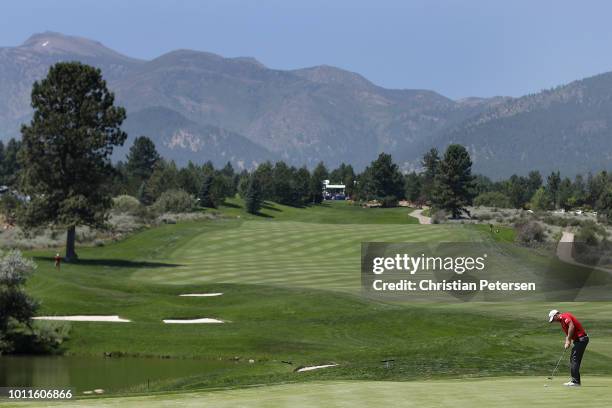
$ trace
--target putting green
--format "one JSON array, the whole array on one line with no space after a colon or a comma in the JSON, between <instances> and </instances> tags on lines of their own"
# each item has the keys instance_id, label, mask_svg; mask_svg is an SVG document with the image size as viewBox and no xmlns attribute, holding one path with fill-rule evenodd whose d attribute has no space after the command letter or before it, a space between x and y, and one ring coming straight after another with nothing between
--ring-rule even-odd
<instances>
[{"instance_id":1,"label":"putting green","mask_svg":"<svg viewBox=\"0 0 612 408\"><path fill-rule=\"evenodd\" d=\"M316 382L196 393L170 394L154 396L99 399L50 404L48 406L88 407L135 407L146 406L150 408L173 406L190 407L208 406L217 408L228 407L362 407L442 407L463 408L494 407L498 408L541 407L582 406L592 408L608 408L612 399L612 377L589 377L582 388L568 388L561 385L561 378L551 382L541 377L508 377L501 378L422 381L394 382L366 381ZM40 406L40 403L18 403L14 407ZM544 387L548 382L550 387Z\"/></svg>"}]
</instances>

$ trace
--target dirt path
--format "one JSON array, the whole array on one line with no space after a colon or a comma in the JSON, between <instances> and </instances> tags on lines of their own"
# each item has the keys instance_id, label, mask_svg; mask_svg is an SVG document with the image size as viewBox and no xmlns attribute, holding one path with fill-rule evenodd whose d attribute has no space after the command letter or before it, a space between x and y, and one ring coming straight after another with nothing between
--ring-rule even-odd
<instances>
[{"instance_id":1,"label":"dirt path","mask_svg":"<svg viewBox=\"0 0 612 408\"><path fill-rule=\"evenodd\" d=\"M562 236L558 244L556 253L558 258L562 261L568 263L574 264L578 264L574 259L573 255L573 251L574 233L566 231L562 231Z\"/></svg>"},{"instance_id":2,"label":"dirt path","mask_svg":"<svg viewBox=\"0 0 612 408\"><path fill-rule=\"evenodd\" d=\"M573 253L574 247L573 245L575 237L574 233L563 230L561 239L559 241L556 252L557 256L561 261L574 265L598 270L610 273L612 273L612 269L609 269L604 267L585 264L577 261L576 260Z\"/></svg>"},{"instance_id":3,"label":"dirt path","mask_svg":"<svg viewBox=\"0 0 612 408\"><path fill-rule=\"evenodd\" d=\"M415 218L419 221L419 224L432 224L431 218L423 215L422 212L426 209L417 209L410 213L409 215Z\"/></svg>"}]
</instances>

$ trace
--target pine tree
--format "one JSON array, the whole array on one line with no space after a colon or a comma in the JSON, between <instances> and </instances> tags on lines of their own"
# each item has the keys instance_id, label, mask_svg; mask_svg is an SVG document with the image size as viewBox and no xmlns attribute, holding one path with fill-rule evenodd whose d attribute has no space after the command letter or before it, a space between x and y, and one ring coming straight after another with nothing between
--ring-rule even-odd
<instances>
[{"instance_id":1,"label":"pine tree","mask_svg":"<svg viewBox=\"0 0 612 408\"><path fill-rule=\"evenodd\" d=\"M426 201L432 201L432 195L435 188L435 181L439 170L440 162L439 152L436 148L432 148L425 154L423 158L421 163L425 171L422 174L422 192L423 196Z\"/></svg>"},{"instance_id":2,"label":"pine tree","mask_svg":"<svg viewBox=\"0 0 612 408\"><path fill-rule=\"evenodd\" d=\"M204 174L201 187L198 196L201 206L211 208L217 208L224 202L227 191L227 178L220 173L215 171L211 172L209 170Z\"/></svg>"},{"instance_id":3,"label":"pine tree","mask_svg":"<svg viewBox=\"0 0 612 408\"><path fill-rule=\"evenodd\" d=\"M450 212L453 218L458 218L465 209L464 207L470 204L473 197L473 177L471 173L472 162L466 148L457 144L453 144L448 147L440 164L436 176L434 189L432 199L433 203L436 208L445 210Z\"/></svg>"},{"instance_id":4,"label":"pine tree","mask_svg":"<svg viewBox=\"0 0 612 408\"><path fill-rule=\"evenodd\" d=\"M396 201L404 197L405 193L404 188L404 179L398 167L393 161L391 155L382 152L364 171L360 178L359 193L360 197L367 200L384 200L388 202Z\"/></svg>"},{"instance_id":5,"label":"pine tree","mask_svg":"<svg viewBox=\"0 0 612 408\"><path fill-rule=\"evenodd\" d=\"M260 181L257 177L251 176L246 193L245 202L245 206L248 213L253 214L257 214L261 208L263 201L263 193Z\"/></svg>"},{"instance_id":6,"label":"pine tree","mask_svg":"<svg viewBox=\"0 0 612 408\"><path fill-rule=\"evenodd\" d=\"M212 197L213 175L209 173L204 175L198 197L200 201L200 205L204 207L214 208L215 207L213 198Z\"/></svg>"},{"instance_id":7,"label":"pine tree","mask_svg":"<svg viewBox=\"0 0 612 408\"><path fill-rule=\"evenodd\" d=\"M328 171L323 162L320 162L313 171L310 181L310 196L311 202L315 204L319 204L323 201L323 197L322 193L324 180L328 179L329 175Z\"/></svg>"},{"instance_id":8,"label":"pine tree","mask_svg":"<svg viewBox=\"0 0 612 408\"><path fill-rule=\"evenodd\" d=\"M419 204L421 200L422 194L422 181L420 176L414 172L408 173L405 178L405 193L406 197L410 202Z\"/></svg>"},{"instance_id":9,"label":"pine tree","mask_svg":"<svg viewBox=\"0 0 612 408\"><path fill-rule=\"evenodd\" d=\"M558 170L557 172L553 172L548 176L547 181L546 191L549 196L550 201L556 209L559 204L558 198L559 200L559 190L561 182L560 172Z\"/></svg>"},{"instance_id":10,"label":"pine tree","mask_svg":"<svg viewBox=\"0 0 612 408\"><path fill-rule=\"evenodd\" d=\"M148 180L154 170L156 164L160 158L159 154L156 149L154 142L149 138L145 136L140 136L135 139L127 157L127 162L126 166L129 176L134 177L140 182Z\"/></svg>"},{"instance_id":11,"label":"pine tree","mask_svg":"<svg viewBox=\"0 0 612 408\"><path fill-rule=\"evenodd\" d=\"M23 168L22 190L32 198L24 213L23 226L32 227L50 223L67 228L66 260L76 259L75 244L76 226L82 224L96 227L104 225L107 213L112 204L108 184L114 172L110 159L114 147L122 145L128 136L119 128L126 116L124 108L114 106L114 96L108 89L99 69L76 62L56 64L50 68L46 78L34 83L31 96L34 113L30 124L22 127L22 146L19 156L19 162Z\"/></svg>"}]
</instances>

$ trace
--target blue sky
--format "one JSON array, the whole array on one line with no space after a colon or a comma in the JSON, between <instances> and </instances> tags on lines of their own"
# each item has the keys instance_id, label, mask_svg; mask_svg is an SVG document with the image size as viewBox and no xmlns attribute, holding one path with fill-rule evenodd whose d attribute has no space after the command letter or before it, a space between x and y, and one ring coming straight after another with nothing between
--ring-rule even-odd
<instances>
[{"instance_id":1,"label":"blue sky","mask_svg":"<svg viewBox=\"0 0 612 408\"><path fill-rule=\"evenodd\" d=\"M253 56L271 68L286 69L327 64L357 72L384 87L431 89L450 97L507 95L516 96L537 91L591 75L612 70L612 1L521 0L406 0L402 1L264 0L243 1L229 0L174 1L108 0L101 1L75 0L20 0L0 3L0 46L13 46L21 43L33 33L49 30L92 38L127 55L149 59L180 47L214 52L226 56Z\"/></svg>"}]
</instances>

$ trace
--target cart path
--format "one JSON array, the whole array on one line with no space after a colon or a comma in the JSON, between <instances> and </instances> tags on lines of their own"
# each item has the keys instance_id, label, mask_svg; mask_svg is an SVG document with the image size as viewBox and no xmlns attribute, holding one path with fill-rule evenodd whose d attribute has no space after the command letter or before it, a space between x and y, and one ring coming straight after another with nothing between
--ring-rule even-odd
<instances>
[{"instance_id":1,"label":"cart path","mask_svg":"<svg viewBox=\"0 0 612 408\"><path fill-rule=\"evenodd\" d=\"M425 209L417 209L415 210L409 215L415 218L419 221L419 224L432 224L432 222L431 218L423 215L422 213Z\"/></svg>"}]
</instances>

